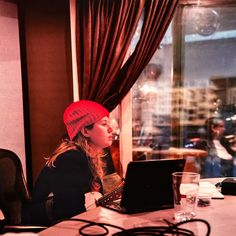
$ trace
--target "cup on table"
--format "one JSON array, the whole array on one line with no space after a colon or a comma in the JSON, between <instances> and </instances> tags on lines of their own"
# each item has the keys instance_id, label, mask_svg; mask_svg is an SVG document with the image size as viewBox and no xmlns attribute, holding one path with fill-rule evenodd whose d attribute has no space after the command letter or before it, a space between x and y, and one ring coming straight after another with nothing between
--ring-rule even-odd
<instances>
[{"instance_id":1,"label":"cup on table","mask_svg":"<svg viewBox=\"0 0 236 236\"><path fill-rule=\"evenodd\" d=\"M174 172L172 175L173 186L174 202L174 208L175 214L174 212L174 217L177 222L180 222L192 219L196 215L195 208L197 201L198 192L199 186L200 174L192 172Z\"/></svg>"}]
</instances>

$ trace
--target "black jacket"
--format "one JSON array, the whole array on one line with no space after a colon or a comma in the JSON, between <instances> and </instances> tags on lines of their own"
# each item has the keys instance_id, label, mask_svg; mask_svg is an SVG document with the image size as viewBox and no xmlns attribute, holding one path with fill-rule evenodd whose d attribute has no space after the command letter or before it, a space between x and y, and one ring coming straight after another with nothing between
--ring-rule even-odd
<instances>
[{"instance_id":1,"label":"black jacket","mask_svg":"<svg viewBox=\"0 0 236 236\"><path fill-rule=\"evenodd\" d=\"M55 162L55 167L49 167L45 166L41 172L37 180L33 191L32 200L32 204L30 209L31 223L36 224L49 225L60 219L69 218L85 211L85 193L90 192L93 179L92 173L89 164L88 159L83 151L79 150L70 150L60 155ZM108 156L108 161L111 169L112 167L111 156ZM53 198L48 198L49 194L53 194ZM108 171L108 173L114 171L114 167L113 170ZM101 194L103 190L101 187Z\"/></svg>"},{"instance_id":2,"label":"black jacket","mask_svg":"<svg viewBox=\"0 0 236 236\"><path fill-rule=\"evenodd\" d=\"M202 140L198 142L194 145L194 148L201 149L207 151L209 153L211 149L214 145L212 140L209 140L206 139ZM230 154L234 157L236 153L231 147L230 143L228 141L225 137L223 137L219 140L221 144L228 152Z\"/></svg>"}]
</instances>

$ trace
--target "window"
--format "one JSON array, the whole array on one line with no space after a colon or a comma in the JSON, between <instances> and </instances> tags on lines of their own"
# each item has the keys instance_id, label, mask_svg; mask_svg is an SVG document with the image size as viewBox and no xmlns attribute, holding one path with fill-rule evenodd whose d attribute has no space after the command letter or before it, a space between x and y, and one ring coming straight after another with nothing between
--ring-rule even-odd
<instances>
[{"instance_id":1,"label":"window","mask_svg":"<svg viewBox=\"0 0 236 236\"><path fill-rule=\"evenodd\" d=\"M236 168L233 164L234 149L236 151L236 54L236 6L221 5L217 6L180 5L178 8L172 22L155 54L140 76L132 89L132 129L133 151L133 160L137 160L157 158L186 158L186 170L199 172L204 177L210 177L236 175ZM209 131L205 125L209 117L223 118L222 137L217 144L209 132L218 132L212 124ZM225 155L226 149L232 151L229 155Z\"/></svg>"}]
</instances>

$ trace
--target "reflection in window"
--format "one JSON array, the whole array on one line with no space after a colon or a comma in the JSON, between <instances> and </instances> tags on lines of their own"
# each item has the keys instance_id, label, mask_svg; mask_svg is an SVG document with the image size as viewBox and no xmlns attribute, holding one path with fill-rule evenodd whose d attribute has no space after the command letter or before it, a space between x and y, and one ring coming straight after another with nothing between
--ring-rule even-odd
<instances>
[{"instance_id":1,"label":"reflection in window","mask_svg":"<svg viewBox=\"0 0 236 236\"><path fill-rule=\"evenodd\" d=\"M132 105L133 115L132 119L133 151L133 160L156 158L178 158L183 157L187 159L186 170L199 172L204 177L236 175L236 170L234 162L236 147L236 42L236 7L222 6L207 7L193 6L180 6L157 51L138 79L132 89ZM219 138L219 143L209 139L209 130L205 125L209 117L222 117L224 125L223 131L224 143ZM223 162L232 167L232 172L226 174L221 171L224 166ZM227 155L217 156L221 152L231 152L232 159ZM209 168L213 168L217 164L218 171L209 172ZM204 146L198 145L204 141L208 145ZM219 145L222 150L218 151ZM232 160L227 163L227 159Z\"/></svg>"}]
</instances>

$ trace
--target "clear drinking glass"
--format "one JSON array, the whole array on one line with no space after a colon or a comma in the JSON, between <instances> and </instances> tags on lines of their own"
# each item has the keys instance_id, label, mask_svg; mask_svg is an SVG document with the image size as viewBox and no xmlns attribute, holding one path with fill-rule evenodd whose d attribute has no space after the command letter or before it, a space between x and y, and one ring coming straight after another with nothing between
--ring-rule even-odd
<instances>
[{"instance_id":1,"label":"clear drinking glass","mask_svg":"<svg viewBox=\"0 0 236 236\"><path fill-rule=\"evenodd\" d=\"M191 172L175 172L172 174L173 180L173 184L174 204L175 210L174 217L177 222L180 222L192 219L196 215L195 208L197 202L197 198L199 186L200 174Z\"/></svg>"}]
</instances>

